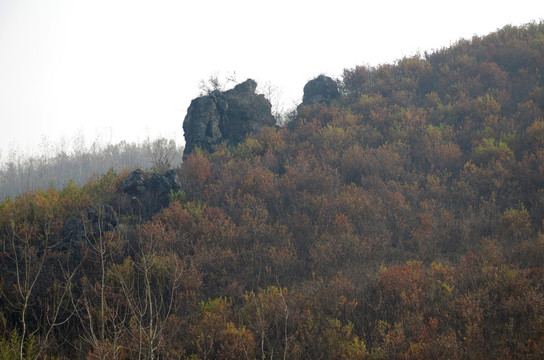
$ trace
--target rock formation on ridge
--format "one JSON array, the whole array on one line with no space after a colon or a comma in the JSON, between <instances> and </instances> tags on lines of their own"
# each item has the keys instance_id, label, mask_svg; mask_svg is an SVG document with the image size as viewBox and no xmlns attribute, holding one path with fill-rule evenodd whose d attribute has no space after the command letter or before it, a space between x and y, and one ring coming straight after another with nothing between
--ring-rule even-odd
<instances>
[{"instance_id":1,"label":"rock formation on ridge","mask_svg":"<svg viewBox=\"0 0 544 360\"><path fill-rule=\"evenodd\" d=\"M233 89L223 92L215 90L208 94L192 100L183 123L186 143L184 152L185 156L193 152L197 147L209 152L215 151L216 145L224 141L231 145L235 145L243 141L247 134L258 132L262 126L274 126L276 122L271 112L271 104L263 95L255 93L257 85L254 80L250 79L237 85Z\"/></svg>"},{"instance_id":2,"label":"rock formation on ridge","mask_svg":"<svg viewBox=\"0 0 544 360\"><path fill-rule=\"evenodd\" d=\"M320 75L314 79L309 81L304 87L304 93L303 98L302 105L310 105L315 103L328 104L332 101L338 98L340 95L336 82L331 78L324 75Z\"/></svg>"}]
</instances>

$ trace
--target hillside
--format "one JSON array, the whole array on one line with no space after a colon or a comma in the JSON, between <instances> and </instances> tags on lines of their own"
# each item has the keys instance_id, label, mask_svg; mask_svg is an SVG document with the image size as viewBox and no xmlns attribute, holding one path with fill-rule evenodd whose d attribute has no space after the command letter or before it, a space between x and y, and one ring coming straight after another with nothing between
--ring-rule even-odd
<instances>
[{"instance_id":1,"label":"hillside","mask_svg":"<svg viewBox=\"0 0 544 360\"><path fill-rule=\"evenodd\" d=\"M328 102L300 105L284 127L265 126L236 145L217 144L211 153L195 149L176 170L181 190L171 193L169 205L156 212L148 209L157 192L141 197L126 192L128 172L110 173L85 185L28 192L0 204L1 358L40 357L103 359L259 359L544 359L544 79L544 23L516 27L508 26L484 37L462 40L449 48L375 67L360 66L346 70L337 82L341 94Z\"/></svg>"}]
</instances>

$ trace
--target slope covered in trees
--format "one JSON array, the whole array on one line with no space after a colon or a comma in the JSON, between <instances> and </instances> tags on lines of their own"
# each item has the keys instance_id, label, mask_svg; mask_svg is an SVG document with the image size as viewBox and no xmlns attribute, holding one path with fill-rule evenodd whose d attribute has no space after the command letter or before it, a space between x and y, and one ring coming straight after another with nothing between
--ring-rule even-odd
<instances>
[{"instance_id":1,"label":"slope covered in trees","mask_svg":"<svg viewBox=\"0 0 544 360\"><path fill-rule=\"evenodd\" d=\"M421 57L404 58L389 66L347 68L339 82L342 95L331 104L302 105L285 127L265 127L235 147L219 146L213 154L195 151L177 168L182 190L171 195L171 205L147 220L127 210L131 199L120 190L126 174L111 173L84 186L25 193L0 205L1 329L3 358L44 354L61 358L116 359L146 358L241 359L269 358L274 359L539 359L544 357L544 85L540 69L544 68L544 23L515 27L509 26L487 36L460 41L453 46ZM71 219L80 219L84 234L67 242L62 230ZM101 212L109 205L119 215L119 225L109 232Z\"/></svg>"}]
</instances>

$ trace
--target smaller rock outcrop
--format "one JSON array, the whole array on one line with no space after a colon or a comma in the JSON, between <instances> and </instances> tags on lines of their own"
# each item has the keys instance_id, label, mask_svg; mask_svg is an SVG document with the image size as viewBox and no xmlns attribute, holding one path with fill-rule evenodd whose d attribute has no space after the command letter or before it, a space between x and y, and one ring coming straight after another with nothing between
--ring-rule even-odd
<instances>
[{"instance_id":1,"label":"smaller rock outcrop","mask_svg":"<svg viewBox=\"0 0 544 360\"><path fill-rule=\"evenodd\" d=\"M70 219L63 228L61 234L64 241L60 246L60 250L69 250L67 249L79 250L86 241L92 243L104 232L113 231L117 228L118 222L118 216L114 209L108 205L104 205L94 204L85 209L80 217Z\"/></svg>"},{"instance_id":2,"label":"smaller rock outcrop","mask_svg":"<svg viewBox=\"0 0 544 360\"><path fill-rule=\"evenodd\" d=\"M255 93L257 84L254 80L249 79L244 82L225 92L216 91L192 100L183 123L184 134L186 143L184 152L185 156L193 152L197 147L209 152L214 152L218 144L225 141L230 145L235 145L243 141L248 133L257 133L262 126L274 126L276 122L271 112L271 104L263 95Z\"/></svg>"},{"instance_id":3,"label":"smaller rock outcrop","mask_svg":"<svg viewBox=\"0 0 544 360\"><path fill-rule=\"evenodd\" d=\"M132 196L132 207L134 213L147 218L161 209L168 206L170 202L170 194L181 189L180 183L174 170L170 170L162 174L145 172L140 169L136 169L127 176L122 184L122 191Z\"/></svg>"},{"instance_id":4,"label":"smaller rock outcrop","mask_svg":"<svg viewBox=\"0 0 544 360\"><path fill-rule=\"evenodd\" d=\"M302 105L310 105L315 103L326 104L330 104L334 100L340 97L340 93L337 85L335 81L331 78L324 75L320 75L314 79L309 81L304 87L303 92L304 90Z\"/></svg>"}]
</instances>

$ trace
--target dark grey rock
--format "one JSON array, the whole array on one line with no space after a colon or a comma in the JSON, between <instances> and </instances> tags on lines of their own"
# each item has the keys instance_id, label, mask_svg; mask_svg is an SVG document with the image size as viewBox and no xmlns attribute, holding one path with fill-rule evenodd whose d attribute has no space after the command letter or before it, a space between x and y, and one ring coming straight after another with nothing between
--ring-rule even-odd
<instances>
[{"instance_id":1,"label":"dark grey rock","mask_svg":"<svg viewBox=\"0 0 544 360\"><path fill-rule=\"evenodd\" d=\"M122 184L122 191L130 195L138 196L144 194L146 189L146 185L147 175L145 175L141 169L136 169L127 176L124 180Z\"/></svg>"},{"instance_id":2,"label":"dark grey rock","mask_svg":"<svg viewBox=\"0 0 544 360\"><path fill-rule=\"evenodd\" d=\"M76 218L71 218L66 224L63 228L61 233L64 240L63 250L74 247L72 245L79 243L84 240L85 236L85 227L83 223L82 219Z\"/></svg>"},{"instance_id":3,"label":"dark grey rock","mask_svg":"<svg viewBox=\"0 0 544 360\"><path fill-rule=\"evenodd\" d=\"M276 122L271 112L271 104L264 96L255 93L257 83L253 80L249 79L226 92L214 91L207 95L192 100L187 112L183 125L186 141L184 155L192 153L197 147L209 152L214 152L218 144L225 141L230 145L235 145L243 141L248 133L257 133L262 126L274 126Z\"/></svg>"},{"instance_id":4,"label":"dark grey rock","mask_svg":"<svg viewBox=\"0 0 544 360\"><path fill-rule=\"evenodd\" d=\"M118 224L118 217L114 209L109 205L92 205L86 209L86 218L89 223L92 227L92 233L95 234L106 231L114 231Z\"/></svg>"},{"instance_id":5,"label":"dark grey rock","mask_svg":"<svg viewBox=\"0 0 544 360\"><path fill-rule=\"evenodd\" d=\"M132 207L134 213L147 218L161 209L168 206L170 202L170 193L179 191L181 188L178 178L174 170L170 170L163 174L151 173L136 169L126 177L122 184L122 191L132 196Z\"/></svg>"},{"instance_id":6,"label":"dark grey rock","mask_svg":"<svg viewBox=\"0 0 544 360\"><path fill-rule=\"evenodd\" d=\"M118 216L114 209L108 205L103 205L95 204L90 206L82 213L80 217L70 219L63 228L61 233L63 240L60 250L66 250L70 249L77 250L81 248L82 244L86 241L94 243L96 238L100 236L104 232L109 231L113 231L117 228L118 222Z\"/></svg>"},{"instance_id":7,"label":"dark grey rock","mask_svg":"<svg viewBox=\"0 0 544 360\"><path fill-rule=\"evenodd\" d=\"M334 100L340 97L340 93L337 85L335 81L331 78L324 75L320 75L314 79L309 81L304 87L304 91L302 105L310 105L315 103L326 104L330 104Z\"/></svg>"},{"instance_id":8,"label":"dark grey rock","mask_svg":"<svg viewBox=\"0 0 544 360\"><path fill-rule=\"evenodd\" d=\"M214 91L208 95L197 98L192 101L187 111L183 126L186 141L184 154L190 154L197 146L203 150L211 152L215 151L215 146L223 140L219 126L221 119L225 117L228 104L224 94L218 91Z\"/></svg>"}]
</instances>

